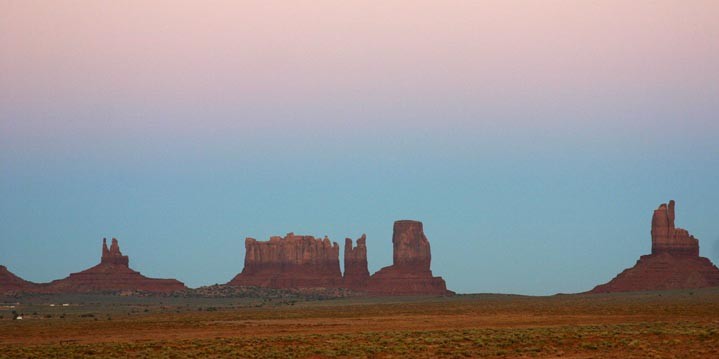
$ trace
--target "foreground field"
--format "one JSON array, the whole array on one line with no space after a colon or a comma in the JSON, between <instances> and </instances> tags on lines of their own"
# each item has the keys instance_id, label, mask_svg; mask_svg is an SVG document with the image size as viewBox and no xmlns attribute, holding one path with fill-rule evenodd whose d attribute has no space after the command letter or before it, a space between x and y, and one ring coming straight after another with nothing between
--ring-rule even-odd
<instances>
[{"instance_id":1,"label":"foreground field","mask_svg":"<svg viewBox=\"0 0 719 359\"><path fill-rule=\"evenodd\" d=\"M548 297L529 297L502 295L466 295L449 298L370 298L312 301L272 301L253 299L122 298L114 297L49 297L21 298L0 309L0 357L23 358L48 357L150 357L154 358L259 357L281 358L294 357L539 357L673 357L700 358L719 357L719 289L611 295L563 295ZM11 320L11 310L25 313L23 321Z\"/></svg>"}]
</instances>

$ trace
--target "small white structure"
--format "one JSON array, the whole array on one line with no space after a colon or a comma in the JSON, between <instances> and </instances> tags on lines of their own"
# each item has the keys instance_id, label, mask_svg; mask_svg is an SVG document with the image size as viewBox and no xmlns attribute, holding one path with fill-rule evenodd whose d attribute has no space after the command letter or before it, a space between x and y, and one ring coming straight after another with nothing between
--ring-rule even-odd
<instances>
[{"instance_id":1,"label":"small white structure","mask_svg":"<svg viewBox=\"0 0 719 359\"><path fill-rule=\"evenodd\" d=\"M21 315L18 316L14 319L19 320L23 320L23 316Z\"/></svg>"}]
</instances>

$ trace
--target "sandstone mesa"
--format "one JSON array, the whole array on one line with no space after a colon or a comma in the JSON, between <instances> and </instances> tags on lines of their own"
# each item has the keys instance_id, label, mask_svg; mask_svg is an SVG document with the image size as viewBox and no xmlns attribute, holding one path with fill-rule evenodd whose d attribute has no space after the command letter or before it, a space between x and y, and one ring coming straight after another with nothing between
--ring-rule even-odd
<instances>
[{"instance_id":1,"label":"sandstone mesa","mask_svg":"<svg viewBox=\"0 0 719 359\"><path fill-rule=\"evenodd\" d=\"M339 244L331 242L326 236L323 240L312 236L298 235L289 232L285 237L274 236L268 241L258 241L249 237L245 241L245 262L243 271L232 279L228 284L232 286L253 286L282 289L293 288L341 287L342 279L339 263Z\"/></svg>"}]
</instances>

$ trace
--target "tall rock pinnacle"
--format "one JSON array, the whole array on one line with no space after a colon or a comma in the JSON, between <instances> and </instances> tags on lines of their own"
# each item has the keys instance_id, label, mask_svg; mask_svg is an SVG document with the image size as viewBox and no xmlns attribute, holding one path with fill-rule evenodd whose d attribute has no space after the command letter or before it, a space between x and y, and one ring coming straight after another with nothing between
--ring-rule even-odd
<instances>
[{"instance_id":1,"label":"tall rock pinnacle","mask_svg":"<svg viewBox=\"0 0 719 359\"><path fill-rule=\"evenodd\" d=\"M447 290L445 282L441 277L434 277L430 269L431 260L430 245L423 231L423 226L421 222L408 220L402 220L394 222L393 243L393 265L383 268L371 276L367 288L367 292L377 295L444 295L453 293Z\"/></svg>"},{"instance_id":2,"label":"tall rock pinnacle","mask_svg":"<svg viewBox=\"0 0 719 359\"><path fill-rule=\"evenodd\" d=\"M654 212L652 219L651 238L652 236L652 254L657 254L666 252L675 255L682 255L699 256L699 247L698 240L689 234L687 230L675 227L675 203L672 199L668 204L662 204Z\"/></svg>"},{"instance_id":3,"label":"tall rock pinnacle","mask_svg":"<svg viewBox=\"0 0 719 359\"><path fill-rule=\"evenodd\" d=\"M120 250L118 242L116 238L112 238L112 242L110 247L108 250L106 238L103 238L103 246L101 259L101 263L118 265L129 266L129 256L123 256Z\"/></svg>"},{"instance_id":4,"label":"tall rock pinnacle","mask_svg":"<svg viewBox=\"0 0 719 359\"><path fill-rule=\"evenodd\" d=\"M352 239L348 238L345 239L344 258L344 274L343 279L344 283L344 287L355 290L362 290L365 288L370 275L369 275L367 259L366 234L363 234L357 241L357 246L353 248Z\"/></svg>"}]
</instances>

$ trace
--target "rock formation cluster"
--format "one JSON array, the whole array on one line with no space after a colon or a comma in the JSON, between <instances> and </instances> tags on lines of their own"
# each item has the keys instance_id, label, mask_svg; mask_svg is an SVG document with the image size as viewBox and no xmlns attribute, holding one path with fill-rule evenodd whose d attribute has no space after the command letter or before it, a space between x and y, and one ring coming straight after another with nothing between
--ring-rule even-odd
<instances>
[{"instance_id":1,"label":"rock formation cluster","mask_svg":"<svg viewBox=\"0 0 719 359\"><path fill-rule=\"evenodd\" d=\"M442 277L433 277L430 267L431 258L429 242L424 234L421 221L397 221L394 226L393 243L394 254L393 258L394 264L370 276L367 265L366 235L360 237L355 248L350 238L345 239L344 262L344 277L339 270L339 246L326 238L322 239L290 233L284 237L273 237L268 241L258 241L252 238L247 238L245 244L245 265L243 271L227 284L234 286L253 286L289 289L314 288L345 288L374 295L443 295L450 294Z\"/></svg>"},{"instance_id":2,"label":"rock formation cluster","mask_svg":"<svg viewBox=\"0 0 719 359\"><path fill-rule=\"evenodd\" d=\"M342 287L342 276L339 264L339 245L330 241L327 237L323 239L289 233L284 237L274 236L268 241L258 241L249 237L245 241L245 263L243 271L230 281L228 285L239 286L255 286L273 288L297 288Z\"/></svg>"},{"instance_id":3,"label":"rock formation cluster","mask_svg":"<svg viewBox=\"0 0 719 359\"><path fill-rule=\"evenodd\" d=\"M393 248L393 263L371 275L368 269L366 238L364 234L354 242L346 237L344 252L344 273L340 270L339 245L329 239L291 233L283 237L275 236L265 242L248 237L245 241L244 269L227 284L232 287L255 287L296 290L335 289L351 293L357 292L372 295L451 295L443 278L434 276L431 270L431 249L421 221L401 220L394 223L392 240ZM607 283L595 287L590 293L683 289L719 286L719 270L709 259L699 256L699 241L686 230L675 226L675 201L660 205L654 212L651 225L651 254L641 256L633 267L625 270ZM5 266L0 266L0 294L15 293L71 293L143 291L147 292L168 293L186 290L184 284L174 279L160 279L148 278L129 267L129 257L122 254L117 240L113 238L110 245L103 239L100 264L54 282L38 284L26 281L13 274Z\"/></svg>"},{"instance_id":4,"label":"rock formation cluster","mask_svg":"<svg viewBox=\"0 0 719 359\"><path fill-rule=\"evenodd\" d=\"M637 291L682 289L719 286L719 270L709 259L699 256L699 247L698 240L689 234L687 230L675 227L675 203L672 199L668 204L662 204L654 211L651 230L652 246L651 254L641 256L633 267L625 270L609 282L595 287L590 293L599 293Z\"/></svg>"}]
</instances>

